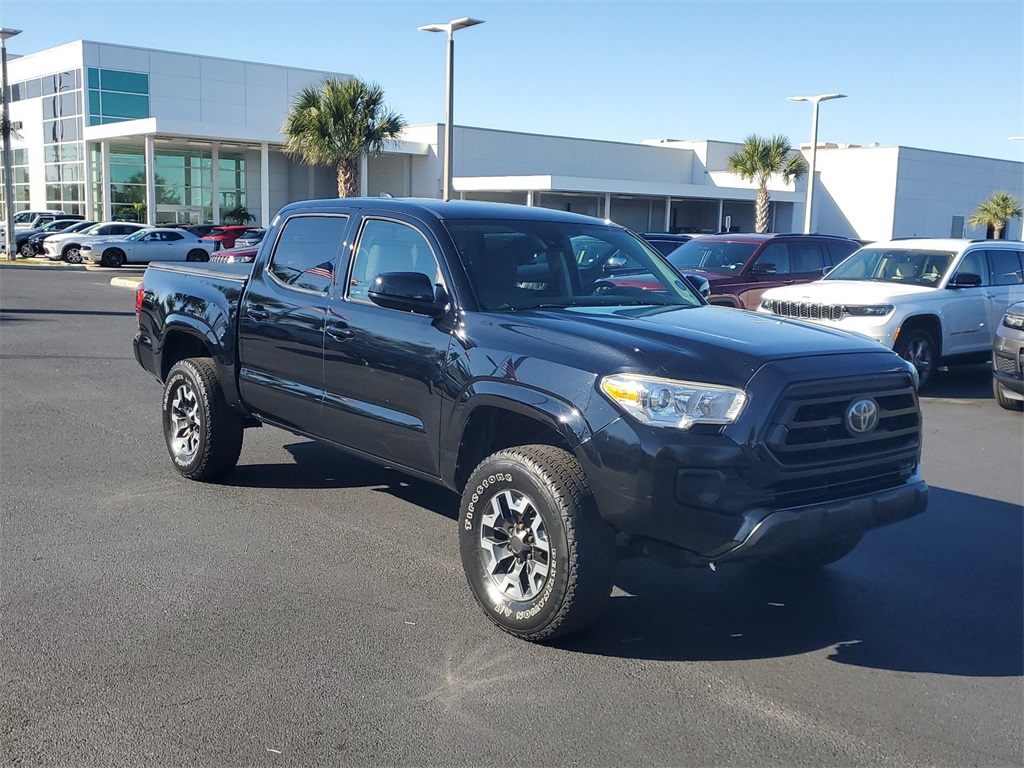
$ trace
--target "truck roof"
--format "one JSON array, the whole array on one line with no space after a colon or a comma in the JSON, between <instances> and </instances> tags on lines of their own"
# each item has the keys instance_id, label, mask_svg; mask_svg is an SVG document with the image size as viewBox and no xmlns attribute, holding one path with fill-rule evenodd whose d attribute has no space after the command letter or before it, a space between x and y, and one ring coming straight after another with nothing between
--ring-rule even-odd
<instances>
[{"instance_id":1,"label":"truck roof","mask_svg":"<svg viewBox=\"0 0 1024 768\"><path fill-rule=\"evenodd\" d=\"M533 220L603 224L608 224L605 220L580 214L539 207L532 207L515 204L458 200L445 202L437 199L423 198L393 198L366 197L352 198L309 200L290 204L282 209L281 213L297 210L338 210L344 208L371 208L397 211L424 216L432 216L440 220L455 219L486 219Z\"/></svg>"}]
</instances>

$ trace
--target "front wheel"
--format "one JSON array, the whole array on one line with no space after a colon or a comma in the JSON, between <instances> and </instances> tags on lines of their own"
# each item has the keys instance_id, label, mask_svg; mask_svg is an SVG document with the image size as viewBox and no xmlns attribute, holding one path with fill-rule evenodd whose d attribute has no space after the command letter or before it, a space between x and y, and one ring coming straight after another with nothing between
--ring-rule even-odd
<instances>
[{"instance_id":1,"label":"front wheel","mask_svg":"<svg viewBox=\"0 0 1024 768\"><path fill-rule=\"evenodd\" d=\"M166 445L176 470L182 475L192 480L209 481L218 479L234 469L240 454L244 430L241 416L226 403L213 359L208 358L188 358L172 366L165 384L162 411L162 421Z\"/></svg>"},{"instance_id":2,"label":"front wheel","mask_svg":"<svg viewBox=\"0 0 1024 768\"><path fill-rule=\"evenodd\" d=\"M79 246L73 245L64 249L62 253L63 258L67 263L77 264L82 262L82 258Z\"/></svg>"},{"instance_id":3,"label":"front wheel","mask_svg":"<svg viewBox=\"0 0 1024 768\"><path fill-rule=\"evenodd\" d=\"M500 451L485 459L472 474L463 493L460 518L460 550L465 573L474 596L489 618L504 631L530 641L550 640L577 631L599 617L610 595L614 551L611 531L598 515L581 466L568 451L545 445L528 445Z\"/></svg>"},{"instance_id":4,"label":"front wheel","mask_svg":"<svg viewBox=\"0 0 1024 768\"><path fill-rule=\"evenodd\" d=\"M104 252L100 259L100 265L106 267L119 268L124 265L126 259L124 252L119 249L113 248Z\"/></svg>"},{"instance_id":5,"label":"front wheel","mask_svg":"<svg viewBox=\"0 0 1024 768\"><path fill-rule=\"evenodd\" d=\"M914 328L901 333L894 350L898 354L903 358L914 365L919 377L919 388L923 389L932 376L937 363L938 351L936 343L931 334L922 328Z\"/></svg>"}]
</instances>

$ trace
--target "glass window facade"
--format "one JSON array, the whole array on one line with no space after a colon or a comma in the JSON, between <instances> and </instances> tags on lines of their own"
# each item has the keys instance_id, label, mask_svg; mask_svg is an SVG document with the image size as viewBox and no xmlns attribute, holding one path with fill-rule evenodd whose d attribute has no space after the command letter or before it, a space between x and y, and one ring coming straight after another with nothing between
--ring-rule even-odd
<instances>
[{"instance_id":1,"label":"glass window facade","mask_svg":"<svg viewBox=\"0 0 1024 768\"><path fill-rule=\"evenodd\" d=\"M11 155L12 163L12 191L14 202L14 212L30 209L28 153L27 148L14 148ZM3 168L0 163L0 201L4 200ZM0 211L5 217L5 208L0 207Z\"/></svg>"},{"instance_id":2,"label":"glass window facade","mask_svg":"<svg viewBox=\"0 0 1024 768\"><path fill-rule=\"evenodd\" d=\"M149 117L149 78L147 74L94 68L89 68L87 76L88 86L89 126Z\"/></svg>"}]
</instances>

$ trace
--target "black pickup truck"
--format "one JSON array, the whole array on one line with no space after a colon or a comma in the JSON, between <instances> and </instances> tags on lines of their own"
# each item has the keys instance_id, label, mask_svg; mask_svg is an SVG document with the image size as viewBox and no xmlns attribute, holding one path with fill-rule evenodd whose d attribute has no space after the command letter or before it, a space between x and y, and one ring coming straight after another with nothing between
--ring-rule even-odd
<instances>
[{"instance_id":1,"label":"black pickup truck","mask_svg":"<svg viewBox=\"0 0 1024 768\"><path fill-rule=\"evenodd\" d=\"M677 565L705 565L753 558L798 567L820 567L847 555L867 530L921 513L927 504L927 487L920 477L921 423L914 369L891 351L855 335L707 304L651 246L618 225L547 209L480 203L348 198L292 204L276 216L253 264L152 265L137 295L136 357L163 385L163 429L173 465L185 477L212 482L237 464L245 428L267 424L319 440L461 492L460 550L469 585L486 614L505 631L530 640L550 639L578 629L596 617L610 594L613 562L620 553L661 555ZM616 264L651 274L657 290L622 287L607 278L611 251Z\"/></svg>"}]
</instances>

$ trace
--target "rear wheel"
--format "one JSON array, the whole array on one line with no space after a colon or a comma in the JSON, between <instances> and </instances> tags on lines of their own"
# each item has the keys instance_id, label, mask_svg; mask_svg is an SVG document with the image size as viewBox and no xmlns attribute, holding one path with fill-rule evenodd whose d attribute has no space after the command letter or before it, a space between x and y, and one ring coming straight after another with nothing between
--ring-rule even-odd
<instances>
[{"instance_id":1,"label":"rear wheel","mask_svg":"<svg viewBox=\"0 0 1024 768\"><path fill-rule=\"evenodd\" d=\"M500 451L483 460L468 481L462 500L459 531L462 562L474 597L491 620L506 632L531 641L550 640L581 629L601 615L610 593L614 554L612 533L597 512L580 463L569 452L549 445L528 445Z\"/></svg>"},{"instance_id":2,"label":"rear wheel","mask_svg":"<svg viewBox=\"0 0 1024 768\"><path fill-rule=\"evenodd\" d=\"M189 252L186 257L186 261L191 262L204 262L209 260L209 254L205 251L201 249L196 249Z\"/></svg>"},{"instance_id":3,"label":"rear wheel","mask_svg":"<svg viewBox=\"0 0 1024 768\"><path fill-rule=\"evenodd\" d=\"M218 479L232 470L238 462L243 438L243 419L226 401L212 358L189 358L179 362L172 367L165 383L162 413L163 430L168 450L176 470L182 475L192 480L209 481Z\"/></svg>"},{"instance_id":4,"label":"rear wheel","mask_svg":"<svg viewBox=\"0 0 1024 768\"><path fill-rule=\"evenodd\" d=\"M1006 390L997 379L993 378L992 387L993 385L993 394L996 401L1001 407L1007 410L1012 410L1019 411L1024 410L1024 400L1013 399L1007 394Z\"/></svg>"},{"instance_id":5,"label":"rear wheel","mask_svg":"<svg viewBox=\"0 0 1024 768\"><path fill-rule=\"evenodd\" d=\"M919 386L923 389L931 377L937 364L938 350L934 337L927 331L922 328L913 328L901 332L894 351L907 361L913 364L918 373L919 379Z\"/></svg>"},{"instance_id":6,"label":"rear wheel","mask_svg":"<svg viewBox=\"0 0 1024 768\"><path fill-rule=\"evenodd\" d=\"M105 251L102 255L100 261L101 266L118 268L124 265L125 261L125 253L119 249L112 248Z\"/></svg>"}]
</instances>

